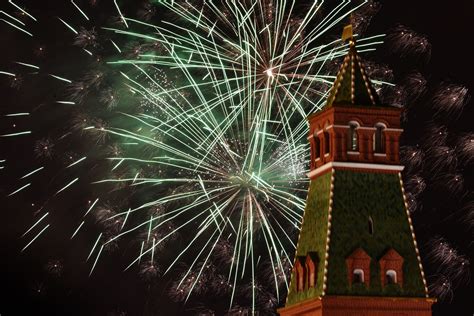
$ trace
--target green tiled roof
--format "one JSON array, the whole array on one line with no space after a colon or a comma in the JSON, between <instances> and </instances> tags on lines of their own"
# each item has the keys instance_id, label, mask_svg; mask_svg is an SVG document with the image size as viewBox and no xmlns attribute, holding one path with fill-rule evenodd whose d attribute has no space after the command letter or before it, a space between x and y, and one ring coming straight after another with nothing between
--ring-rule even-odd
<instances>
[{"instance_id":1,"label":"green tiled roof","mask_svg":"<svg viewBox=\"0 0 474 316\"><path fill-rule=\"evenodd\" d=\"M326 105L327 108L333 105L348 105L371 106L381 106L378 96L369 79L365 71L360 58L357 53L357 52L353 38L350 42L350 46L348 54L345 57L329 95Z\"/></svg>"},{"instance_id":2,"label":"green tiled roof","mask_svg":"<svg viewBox=\"0 0 474 316\"><path fill-rule=\"evenodd\" d=\"M327 287L326 294L331 295L403 296L408 297L425 297L425 291L405 206L399 176L395 174L368 173L349 171L336 171L334 183L331 236L328 264ZM372 259L371 264L370 286L366 289L363 285L359 288L352 287L348 284L345 259L355 250L360 247L365 250ZM378 260L391 248L395 249L403 258L403 286L394 285L389 287L382 288ZM369 216L372 218L374 230L372 236L369 232L368 226Z\"/></svg>"},{"instance_id":3,"label":"green tiled roof","mask_svg":"<svg viewBox=\"0 0 474 316\"><path fill-rule=\"evenodd\" d=\"M397 296L410 297L424 297L426 293L412 236L398 174L387 174L337 170L334 174L332 197L331 226L326 287L325 295ZM323 295L324 259L326 255L326 244L328 221L328 212L330 200L331 174L327 173L311 181L296 256L304 256L309 252L316 252L321 259L317 272L316 287L299 292L296 291L294 273L293 273L286 306ZM364 284L349 285L345 260L353 251L359 247L365 250L371 258L370 286L366 288ZM391 248L395 249L404 259L403 268L403 287L394 284L382 288L378 260ZM374 230L372 236L368 229L368 217L372 217Z\"/></svg>"},{"instance_id":4,"label":"green tiled roof","mask_svg":"<svg viewBox=\"0 0 474 316\"><path fill-rule=\"evenodd\" d=\"M320 296L323 290L324 264L324 256L325 252L328 218L328 211L330 199L331 174L327 173L311 181L309 189L303 221L297 247L296 256L305 256L310 252L316 252L320 259L317 271L316 287L300 292L296 292L295 287L295 277L294 272L292 275L290 289L288 294L286 306L311 298Z\"/></svg>"}]
</instances>

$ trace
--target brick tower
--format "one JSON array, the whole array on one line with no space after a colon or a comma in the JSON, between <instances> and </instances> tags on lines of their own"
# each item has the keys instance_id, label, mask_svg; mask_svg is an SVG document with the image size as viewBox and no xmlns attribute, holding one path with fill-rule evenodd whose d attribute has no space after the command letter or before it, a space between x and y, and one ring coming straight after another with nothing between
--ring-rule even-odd
<instances>
[{"instance_id":1,"label":"brick tower","mask_svg":"<svg viewBox=\"0 0 474 316\"><path fill-rule=\"evenodd\" d=\"M281 316L299 315L344 316L353 315L376 316L398 316L431 315L431 306L435 300L428 297L426 283L409 212L407 208L401 175L403 168L399 163L400 109L381 104L358 56L350 26L345 28L343 37L348 38L350 47L337 76L325 106L322 110L309 116L310 130L308 138L311 146L310 185L286 304L279 312Z\"/></svg>"}]
</instances>

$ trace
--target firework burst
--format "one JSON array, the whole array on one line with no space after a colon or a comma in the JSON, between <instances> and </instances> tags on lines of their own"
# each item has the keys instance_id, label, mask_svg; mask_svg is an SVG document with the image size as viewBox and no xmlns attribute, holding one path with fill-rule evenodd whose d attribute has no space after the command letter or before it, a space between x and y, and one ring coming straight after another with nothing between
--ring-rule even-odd
<instances>
[{"instance_id":1,"label":"firework burst","mask_svg":"<svg viewBox=\"0 0 474 316\"><path fill-rule=\"evenodd\" d=\"M73 189L88 170L99 170L94 182L100 197L91 198L71 238L83 231L85 221L93 221L101 231L94 239L88 258L93 272L105 252L116 251L125 238L134 239L138 255L127 267L138 267L140 274L147 282L187 261L186 267L170 290L170 296L177 301L186 301L193 293L199 295L211 289L230 297L230 315L240 311L271 310L279 302L288 285L288 272L292 259L295 235L300 225L308 183L305 177L307 149L307 115L321 108L334 77L327 70L327 63L347 53L347 47L338 40L322 44L330 31L360 6L344 1L322 16L321 3L315 2L301 10L296 1L266 0L257 2L241 1L190 3L186 1L147 3L138 10L139 20L125 16L117 4L119 17L113 27L101 28L90 25L78 27L67 18L59 19L58 23L71 33L72 45L87 58L85 71L74 80L48 72L48 77L65 86L64 100L55 101L69 111L67 132L58 127L58 143L42 137L35 146L37 157L53 158L69 139L85 144L84 154L67 159L68 178L54 191L54 197ZM39 231L32 238L27 247L49 228L47 205L43 205L38 214L38 219L27 232ZM162 263L158 254L179 238L183 246L174 250L172 259ZM359 40L361 52L370 51L381 42L379 36ZM151 25L156 10L166 11L170 18ZM234 301L237 294L251 301L250 307L238 307ZM85 11L73 3L79 19L90 21ZM11 191L14 196L29 187L30 183ZM264 271L265 281L258 280L259 271ZM224 264L219 269L214 267L213 260ZM121 202L101 204L115 198ZM22 132L5 135L21 136Z\"/></svg>"}]
</instances>

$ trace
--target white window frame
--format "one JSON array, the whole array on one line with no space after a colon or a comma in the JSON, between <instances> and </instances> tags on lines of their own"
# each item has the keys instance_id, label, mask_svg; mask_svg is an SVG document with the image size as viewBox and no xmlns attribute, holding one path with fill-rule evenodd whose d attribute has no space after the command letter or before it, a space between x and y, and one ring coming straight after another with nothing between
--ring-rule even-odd
<instances>
[{"instance_id":1,"label":"white window frame","mask_svg":"<svg viewBox=\"0 0 474 316\"><path fill-rule=\"evenodd\" d=\"M375 131L373 135L373 148L374 156L386 156L386 145L385 139L383 139L385 131L387 130L387 125L381 122L377 122L374 126L375 127ZM382 127L381 132L381 136L380 134L381 140L379 141L383 142L384 152L376 152L376 143L377 133L378 127Z\"/></svg>"},{"instance_id":2,"label":"white window frame","mask_svg":"<svg viewBox=\"0 0 474 316\"><path fill-rule=\"evenodd\" d=\"M361 283L364 283L365 282L365 278L364 271L361 269L357 268L353 270L353 276L356 275L356 274L361 276Z\"/></svg>"},{"instance_id":3,"label":"white window frame","mask_svg":"<svg viewBox=\"0 0 474 316\"><path fill-rule=\"evenodd\" d=\"M348 146L347 151L350 154L359 154L359 136L357 132L357 131L360 127L360 124L356 121L349 121L348 124L348 133L350 138L347 143L349 145L350 142L350 146ZM357 138L357 142L356 146L357 150L353 150L353 138L351 132L351 127L355 126L354 131L354 133L357 135L356 140Z\"/></svg>"},{"instance_id":4,"label":"white window frame","mask_svg":"<svg viewBox=\"0 0 474 316\"><path fill-rule=\"evenodd\" d=\"M398 283L397 278L397 272L395 270L391 269L390 269L386 271L385 275L388 276L389 276L389 275L393 277L394 283L395 284L397 284ZM388 282L387 283L388 285Z\"/></svg>"}]
</instances>

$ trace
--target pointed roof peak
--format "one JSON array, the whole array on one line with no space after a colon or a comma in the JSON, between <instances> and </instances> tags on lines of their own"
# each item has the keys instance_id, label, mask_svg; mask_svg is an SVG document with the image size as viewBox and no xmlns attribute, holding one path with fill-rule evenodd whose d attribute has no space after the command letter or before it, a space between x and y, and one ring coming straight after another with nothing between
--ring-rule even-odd
<instances>
[{"instance_id":1,"label":"pointed roof peak","mask_svg":"<svg viewBox=\"0 0 474 316\"><path fill-rule=\"evenodd\" d=\"M369 259L371 258L364 249L359 247L360 248L355 249L348 257L348 259Z\"/></svg>"},{"instance_id":2,"label":"pointed roof peak","mask_svg":"<svg viewBox=\"0 0 474 316\"><path fill-rule=\"evenodd\" d=\"M391 248L387 250L387 251L384 255L380 260L402 260L403 262L403 258L395 249Z\"/></svg>"},{"instance_id":3,"label":"pointed roof peak","mask_svg":"<svg viewBox=\"0 0 474 316\"><path fill-rule=\"evenodd\" d=\"M377 94L371 83L356 49L356 43L352 33L352 26L349 25L344 28L342 39L345 40L349 40L349 50L343 61L327 100L326 107L329 107L333 105L347 105L370 106L380 106L381 104Z\"/></svg>"}]
</instances>

